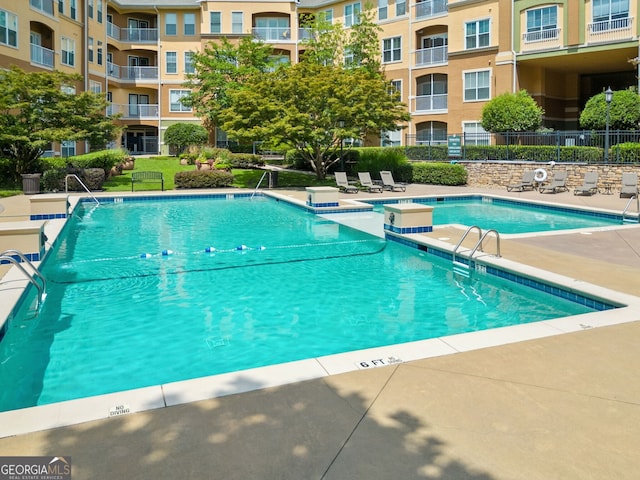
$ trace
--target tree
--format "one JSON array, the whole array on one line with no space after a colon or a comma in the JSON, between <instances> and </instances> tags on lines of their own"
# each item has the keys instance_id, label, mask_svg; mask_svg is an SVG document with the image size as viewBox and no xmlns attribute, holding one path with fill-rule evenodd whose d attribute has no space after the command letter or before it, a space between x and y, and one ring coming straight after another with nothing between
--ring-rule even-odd
<instances>
[{"instance_id":1,"label":"tree","mask_svg":"<svg viewBox=\"0 0 640 480\"><path fill-rule=\"evenodd\" d=\"M288 68L283 68L271 73L253 76L246 83L245 88L232 92L230 105L219 114L224 128L230 136L243 140L261 140L270 144L284 144L296 149L310 164L319 179L324 178L330 166L341 159L337 152L345 138L363 138L371 134L379 135L381 130L396 130L399 124L408 120L407 108L399 101L399 95L379 73L372 73L365 69L346 70L340 67L320 65L308 62L302 62Z\"/></svg>"},{"instance_id":2,"label":"tree","mask_svg":"<svg viewBox=\"0 0 640 480\"><path fill-rule=\"evenodd\" d=\"M481 123L483 128L487 131L494 133L511 132L534 131L541 127L544 111L528 94L525 89L515 93L505 93L494 98L485 105L482 111Z\"/></svg>"},{"instance_id":3,"label":"tree","mask_svg":"<svg viewBox=\"0 0 640 480\"><path fill-rule=\"evenodd\" d=\"M632 89L613 91L612 101L609 107L610 126L612 129L629 130L634 130L638 129L640 118L640 96ZM590 98L587 102L580 116L580 126L585 129L604 130L606 127L606 112L607 108L604 91Z\"/></svg>"},{"instance_id":4,"label":"tree","mask_svg":"<svg viewBox=\"0 0 640 480\"><path fill-rule=\"evenodd\" d=\"M192 145L201 145L206 143L208 139L208 132L203 126L191 123L175 123L168 127L164 135L164 142L168 145L173 146L176 150L177 154L184 152L186 148Z\"/></svg>"},{"instance_id":5,"label":"tree","mask_svg":"<svg viewBox=\"0 0 640 480\"><path fill-rule=\"evenodd\" d=\"M184 104L193 108L198 115L205 120L205 124L209 126L215 126L219 124L218 117L220 112L229 106L229 95L242 87L243 83L252 75L268 71L272 66L273 47L257 41L251 37L243 37L238 44L233 44L224 38L219 42L209 42L201 53L193 53L193 64L196 72L189 75L185 86L192 89L190 95L182 100Z\"/></svg>"},{"instance_id":6,"label":"tree","mask_svg":"<svg viewBox=\"0 0 640 480\"><path fill-rule=\"evenodd\" d=\"M58 72L39 72L27 73L16 67L12 67L8 70L0 71L0 148L2 155L14 161L16 179L23 173L35 173L38 168L39 158L52 142L87 140L94 146L103 145L114 138L118 130L112 118L105 115L107 103L104 97L91 92L73 93L72 89L82 77Z\"/></svg>"}]
</instances>

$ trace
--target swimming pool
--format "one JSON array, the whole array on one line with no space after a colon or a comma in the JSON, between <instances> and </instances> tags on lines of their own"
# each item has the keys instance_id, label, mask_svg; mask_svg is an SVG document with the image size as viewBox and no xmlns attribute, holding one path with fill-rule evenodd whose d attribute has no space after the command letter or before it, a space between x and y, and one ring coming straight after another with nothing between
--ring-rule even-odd
<instances>
[{"instance_id":1,"label":"swimming pool","mask_svg":"<svg viewBox=\"0 0 640 480\"><path fill-rule=\"evenodd\" d=\"M186 197L131 199L94 206L82 203L40 269L49 281L48 295L39 315L34 316L27 300L11 321L0 344L0 384L12 386L0 392L0 410L4 411L112 392L354 350L568 316L611 307L576 296L548 295L500 276L476 274L466 279L455 274L446 260L333 223L295 207L263 197L214 196L196 199Z\"/></svg>"},{"instance_id":2,"label":"swimming pool","mask_svg":"<svg viewBox=\"0 0 640 480\"><path fill-rule=\"evenodd\" d=\"M433 226L447 224L476 225L484 230L495 229L501 234L515 234L589 228L618 225L622 224L622 216L616 214L576 208L563 207L540 203L524 202L511 199L475 195L471 196L452 196L426 197L397 200L365 200L374 205L374 211L382 213L384 204L403 202L414 202L433 206Z\"/></svg>"}]
</instances>

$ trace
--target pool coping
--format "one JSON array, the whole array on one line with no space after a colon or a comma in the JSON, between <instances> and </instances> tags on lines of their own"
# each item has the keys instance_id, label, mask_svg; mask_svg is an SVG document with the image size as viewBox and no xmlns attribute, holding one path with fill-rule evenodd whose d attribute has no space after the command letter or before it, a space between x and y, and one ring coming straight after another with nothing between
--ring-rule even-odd
<instances>
[{"instance_id":1,"label":"pool coping","mask_svg":"<svg viewBox=\"0 0 640 480\"><path fill-rule=\"evenodd\" d=\"M361 369L367 369L495 346L634 321L640 314L640 298L518 263L477 252L473 257L476 262L539 279L546 283L555 284L584 293L591 297L604 299L608 302L625 306L618 308L532 323L367 349L223 374L44 405L0 413L0 438L118 416L160 408L319 378ZM29 281L17 278L13 268L2 280L2 284L11 283L10 293L18 302ZM415 243L445 251L453 248L449 243L417 234L401 236ZM65 220L48 220L45 226L46 235L52 240L48 248L52 247L65 224ZM6 318L9 313L3 315L8 301L0 307L0 318ZM291 197L277 196L291 203ZM77 196L72 208L81 200ZM15 302L8 311L13 311Z\"/></svg>"}]
</instances>

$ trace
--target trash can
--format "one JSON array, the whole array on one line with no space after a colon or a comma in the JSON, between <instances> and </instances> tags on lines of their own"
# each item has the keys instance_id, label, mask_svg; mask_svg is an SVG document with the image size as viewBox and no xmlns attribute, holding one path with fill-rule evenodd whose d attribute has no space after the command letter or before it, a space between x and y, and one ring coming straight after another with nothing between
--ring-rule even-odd
<instances>
[{"instance_id":1,"label":"trash can","mask_svg":"<svg viewBox=\"0 0 640 480\"><path fill-rule=\"evenodd\" d=\"M269 176L268 174L269 181L269 186L268 184L269 189L278 187L278 171L269 171Z\"/></svg>"},{"instance_id":2,"label":"trash can","mask_svg":"<svg viewBox=\"0 0 640 480\"><path fill-rule=\"evenodd\" d=\"M23 194L35 194L40 193L40 180L41 174L37 173L35 174L22 174L23 190Z\"/></svg>"}]
</instances>

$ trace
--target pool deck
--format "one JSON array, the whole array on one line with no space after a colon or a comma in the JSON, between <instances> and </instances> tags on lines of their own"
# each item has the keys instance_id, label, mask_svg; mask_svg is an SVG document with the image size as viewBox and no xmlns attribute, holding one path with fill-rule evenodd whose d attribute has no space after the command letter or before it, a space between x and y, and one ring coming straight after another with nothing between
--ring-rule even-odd
<instances>
[{"instance_id":1,"label":"pool deck","mask_svg":"<svg viewBox=\"0 0 640 480\"><path fill-rule=\"evenodd\" d=\"M640 452L640 315L623 323L413 361L333 375L296 383L151 410L0 439L0 455L32 455L72 456L73 479L129 478L144 479L202 478L223 479L478 479L637 479ZM504 239L500 247L504 258L634 296L640 296L640 226L636 226L584 233L541 235ZM615 195L575 196L571 193L543 194L536 192L512 193L496 189L410 185L405 193L341 195L344 199L479 193L622 211L628 201ZM0 222L29 212L28 197L20 196L0 200ZM438 228L430 236L456 242L462 231ZM280 194L303 200L306 192L277 190Z\"/></svg>"}]
</instances>

